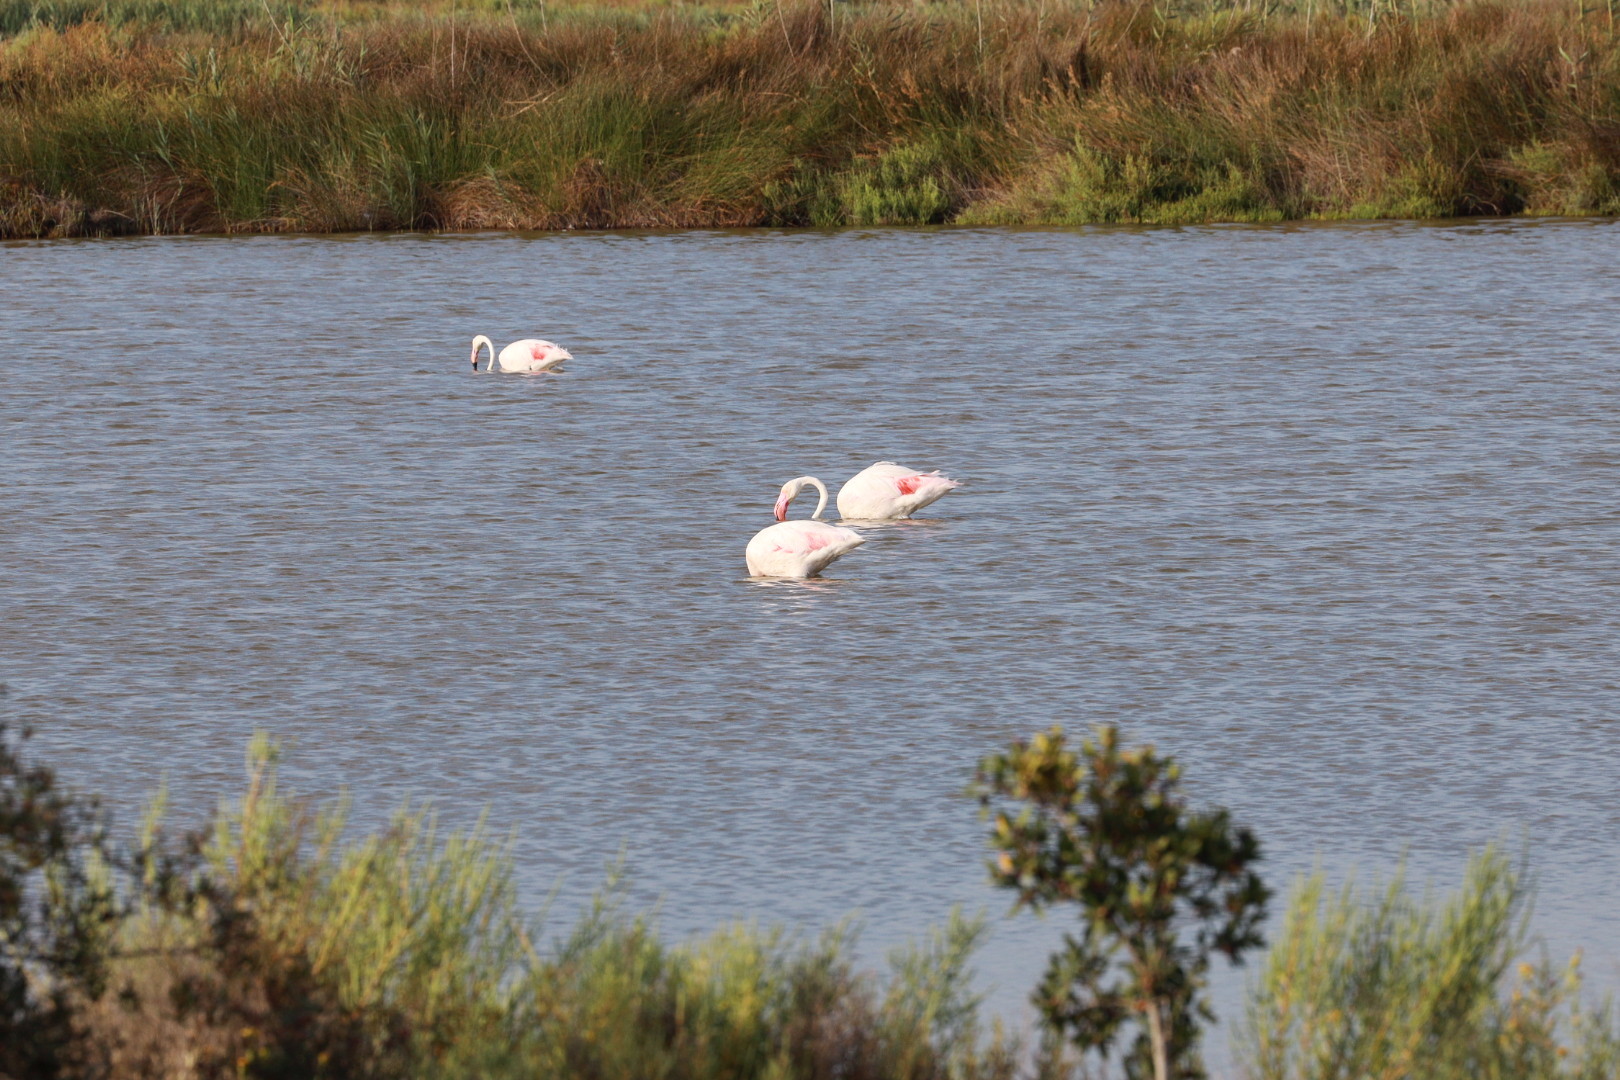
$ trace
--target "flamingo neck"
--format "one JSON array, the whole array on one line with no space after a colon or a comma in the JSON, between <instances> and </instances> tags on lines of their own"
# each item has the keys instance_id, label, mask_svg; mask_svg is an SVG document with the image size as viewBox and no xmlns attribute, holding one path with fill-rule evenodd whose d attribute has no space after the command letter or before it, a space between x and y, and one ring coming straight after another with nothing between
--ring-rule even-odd
<instances>
[{"instance_id":1,"label":"flamingo neck","mask_svg":"<svg viewBox=\"0 0 1620 1080\"><path fill-rule=\"evenodd\" d=\"M807 486L813 487L818 491L819 497L818 504L810 519L819 520L826 506L828 499L828 492L826 486L818 478L811 476L805 476L797 478L796 482L800 487Z\"/></svg>"},{"instance_id":2,"label":"flamingo neck","mask_svg":"<svg viewBox=\"0 0 1620 1080\"><path fill-rule=\"evenodd\" d=\"M493 343L490 339L483 335L477 335L473 341L472 367L476 371L479 350L486 345L489 350L489 362L486 370L493 370L495 366L496 356Z\"/></svg>"}]
</instances>

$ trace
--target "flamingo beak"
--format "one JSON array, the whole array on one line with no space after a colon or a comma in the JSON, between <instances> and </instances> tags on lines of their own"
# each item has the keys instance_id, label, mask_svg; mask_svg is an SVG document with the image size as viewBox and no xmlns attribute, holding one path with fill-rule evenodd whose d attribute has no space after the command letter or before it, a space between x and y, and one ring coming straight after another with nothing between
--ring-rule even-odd
<instances>
[{"instance_id":1,"label":"flamingo beak","mask_svg":"<svg viewBox=\"0 0 1620 1080\"><path fill-rule=\"evenodd\" d=\"M780 522L785 520L788 506L792 500L792 496L783 494L776 502L774 510L775 514L775 519Z\"/></svg>"}]
</instances>

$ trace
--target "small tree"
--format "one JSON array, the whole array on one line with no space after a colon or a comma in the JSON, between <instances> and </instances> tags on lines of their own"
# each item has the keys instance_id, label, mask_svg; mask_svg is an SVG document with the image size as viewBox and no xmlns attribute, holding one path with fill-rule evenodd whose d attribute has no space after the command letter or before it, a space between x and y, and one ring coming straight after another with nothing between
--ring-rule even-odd
<instances>
[{"instance_id":1,"label":"small tree","mask_svg":"<svg viewBox=\"0 0 1620 1080\"><path fill-rule=\"evenodd\" d=\"M1269 892L1252 868L1260 856L1258 841L1248 829L1234 828L1225 810L1194 814L1178 794L1180 768L1148 747L1121 752L1114 727L1104 726L1075 753L1058 727L981 761L975 790L993 824L991 875L995 884L1018 891L1017 906L1038 910L1061 901L1080 905L1082 927L1052 959L1033 1000L1052 1030L1081 1049L1106 1055L1123 1025L1134 1019L1140 1029L1126 1064L1128 1076L1183 1080L1205 1076L1196 1051L1201 1022L1215 1018L1201 994L1212 951L1240 963L1242 953L1263 943L1259 929ZM1013 815L997 803L1023 804Z\"/></svg>"}]
</instances>

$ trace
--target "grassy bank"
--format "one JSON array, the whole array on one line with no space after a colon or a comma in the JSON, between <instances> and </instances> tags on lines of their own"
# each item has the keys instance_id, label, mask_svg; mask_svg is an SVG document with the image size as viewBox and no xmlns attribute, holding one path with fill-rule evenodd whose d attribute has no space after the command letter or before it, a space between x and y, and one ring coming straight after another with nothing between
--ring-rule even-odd
<instances>
[{"instance_id":1,"label":"grassy bank","mask_svg":"<svg viewBox=\"0 0 1620 1080\"><path fill-rule=\"evenodd\" d=\"M1294 2L1225 6L1037 0L915 5L777 2L741 7L559 7L523 0L406 8L360 3L327 7L221 0L0 0L0 235L429 228L467 229L1006 223L1257 221L1301 218L1620 213L1620 45L1609 0L1446 4Z\"/></svg>"}]
</instances>

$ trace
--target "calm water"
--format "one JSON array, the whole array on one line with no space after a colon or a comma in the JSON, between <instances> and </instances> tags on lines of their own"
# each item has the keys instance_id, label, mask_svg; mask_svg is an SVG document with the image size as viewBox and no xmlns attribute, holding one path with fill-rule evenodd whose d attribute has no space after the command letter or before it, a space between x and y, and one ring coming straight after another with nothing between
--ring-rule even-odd
<instances>
[{"instance_id":1,"label":"calm water","mask_svg":"<svg viewBox=\"0 0 1620 1080\"><path fill-rule=\"evenodd\" d=\"M1111 721L1183 760L1196 798L1225 804L1264 838L1275 883L1319 861L1335 876L1389 874L1404 850L1414 877L1452 885L1470 846L1527 837L1541 890L1535 923L1556 953L1584 944L1592 976L1620 984L1620 318L1620 224L1482 224L1139 231L179 239L0 246L0 669L9 705L72 780L130 810L167 776L180 817L194 819L238 786L245 740L264 727L292 741L291 780L307 792L351 791L362 824L375 824L408 795L430 796L456 822L489 807L496 826L516 828L526 890L537 902L561 879L557 919L571 915L622 846L641 902L661 901L664 927L685 935L738 915L817 928L858 912L871 956L965 904L999 919L979 969L1004 1009L1016 1009L1062 925L1015 919L983 883L982 825L962 791L979 756L1040 726ZM966 484L917 521L868 532L871 541L812 584L748 582L741 552L786 478L811 472L835 484L882 458L946 471ZM471 375L467 342L475 334L555 337L579 357L561 377Z\"/></svg>"}]
</instances>

